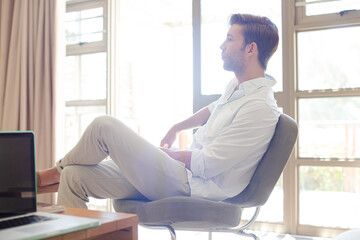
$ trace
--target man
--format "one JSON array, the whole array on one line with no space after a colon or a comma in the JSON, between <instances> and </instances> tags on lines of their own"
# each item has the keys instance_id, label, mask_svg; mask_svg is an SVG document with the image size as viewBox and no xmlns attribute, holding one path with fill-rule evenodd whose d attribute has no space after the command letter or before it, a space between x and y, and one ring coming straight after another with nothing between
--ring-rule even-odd
<instances>
[{"instance_id":1,"label":"man","mask_svg":"<svg viewBox=\"0 0 360 240\"><path fill-rule=\"evenodd\" d=\"M277 48L279 38L276 26L267 18L244 14L233 14L230 19L230 27L225 41L221 46L224 69L235 73L235 78L228 85L223 95L215 102L204 108L189 118L173 126L161 142L161 148L156 147L146 141L115 118L106 116L95 119L86 130L79 142L64 158L57 162L56 167L38 173L39 189L49 189L56 187L60 179L58 204L67 206L85 208L88 197L121 199L130 198L146 198L153 200L173 196L190 196L218 200L222 200L239 194L248 184L260 159L265 152L273 134L279 115L271 87L275 84L274 80L265 76L267 63ZM189 150L173 150L171 147L179 131L199 127L194 136L194 142ZM111 159L104 160L109 155Z\"/></svg>"}]
</instances>

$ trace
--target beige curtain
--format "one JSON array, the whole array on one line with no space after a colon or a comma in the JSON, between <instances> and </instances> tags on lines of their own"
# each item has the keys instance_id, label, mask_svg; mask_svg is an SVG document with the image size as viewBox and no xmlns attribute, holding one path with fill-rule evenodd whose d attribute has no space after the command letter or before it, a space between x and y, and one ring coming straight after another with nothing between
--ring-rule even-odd
<instances>
[{"instance_id":1,"label":"beige curtain","mask_svg":"<svg viewBox=\"0 0 360 240\"><path fill-rule=\"evenodd\" d=\"M57 25L62 13L59 7L63 0L0 0L0 131L25 130L31 130L35 132L36 140L36 161L37 169L43 169L53 166L55 159L55 84L57 79L58 49L58 30ZM53 201L52 196L39 197L47 202Z\"/></svg>"}]
</instances>

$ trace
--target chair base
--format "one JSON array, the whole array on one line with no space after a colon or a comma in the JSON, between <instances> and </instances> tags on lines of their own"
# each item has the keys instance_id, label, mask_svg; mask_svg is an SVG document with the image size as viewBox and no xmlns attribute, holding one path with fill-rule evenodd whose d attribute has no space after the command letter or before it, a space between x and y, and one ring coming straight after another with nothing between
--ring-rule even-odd
<instances>
[{"instance_id":1,"label":"chair base","mask_svg":"<svg viewBox=\"0 0 360 240\"><path fill-rule=\"evenodd\" d=\"M238 233L237 231L237 234L247 237L251 237L255 240L259 240L259 239L255 234L251 233L247 233L243 231L239 231Z\"/></svg>"},{"instance_id":2,"label":"chair base","mask_svg":"<svg viewBox=\"0 0 360 240\"><path fill-rule=\"evenodd\" d=\"M223 228L214 230L211 232L223 232L234 233L243 236L252 238L255 240L259 240L259 239L256 235L252 233L248 233L244 232L244 230L251 226L255 221L260 211L260 207L256 207L255 211L251 219L245 224L237 228ZM165 228L169 230L171 236L171 240L176 240L176 235L175 230L172 226L166 225L152 226L154 225L144 225L142 226L155 229L164 228Z\"/></svg>"},{"instance_id":3,"label":"chair base","mask_svg":"<svg viewBox=\"0 0 360 240\"><path fill-rule=\"evenodd\" d=\"M171 240L176 240L176 233L174 228L170 226L151 226L145 225L143 226L152 229L161 229L165 228L169 231L171 238ZM259 240L259 239L255 234L251 233L247 233L242 230L238 231L230 230L228 231L220 231L223 232L228 232L240 235L246 237L253 238L255 240Z\"/></svg>"},{"instance_id":4,"label":"chair base","mask_svg":"<svg viewBox=\"0 0 360 240\"><path fill-rule=\"evenodd\" d=\"M163 227L168 229L170 233L171 237L171 240L176 240L176 236L175 229L173 227L169 226L163 226Z\"/></svg>"}]
</instances>

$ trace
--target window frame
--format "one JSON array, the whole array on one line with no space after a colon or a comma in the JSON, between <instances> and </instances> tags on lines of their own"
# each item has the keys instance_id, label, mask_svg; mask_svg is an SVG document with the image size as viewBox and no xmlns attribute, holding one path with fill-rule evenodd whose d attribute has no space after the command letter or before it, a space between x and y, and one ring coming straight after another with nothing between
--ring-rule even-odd
<instances>
[{"instance_id":1,"label":"window frame","mask_svg":"<svg viewBox=\"0 0 360 240\"><path fill-rule=\"evenodd\" d=\"M107 10L108 10L107 5L107 0L100 0L96 1L92 0L82 0L80 1L68 1L66 4L66 13L71 12L90 9L102 7L103 9L103 14L104 18L103 25L103 37L102 41L93 42L89 43L81 44L72 44L66 45L66 51L67 55L78 55L90 53L103 52L107 51L107 40L108 36L107 32L108 20L107 22L108 17Z\"/></svg>"},{"instance_id":2,"label":"window frame","mask_svg":"<svg viewBox=\"0 0 360 240\"><path fill-rule=\"evenodd\" d=\"M69 12L84 10L101 7L103 8L104 21L103 22L103 40L84 44L72 44L66 45L66 56L80 56L86 54L100 53L103 52L107 54L107 40L108 30L107 32L108 24L108 13L107 0L100 0L96 1L92 0L74 0L66 2L66 13ZM104 106L107 110L108 100L108 93L106 93L106 99L87 100L83 100L77 99L78 100L65 101L65 107L76 107L99 106ZM106 88L108 89L108 82L106 79Z\"/></svg>"},{"instance_id":3,"label":"window frame","mask_svg":"<svg viewBox=\"0 0 360 240\"><path fill-rule=\"evenodd\" d=\"M297 123L299 119L298 104L299 99L306 98L343 97L360 96L360 88L349 88L333 90L320 90L302 91L298 90L297 42L297 33L307 31L322 30L343 27L356 26L360 25L360 11L356 11L341 15L338 13L310 16L306 16L305 11L305 7L296 7L296 0L283 0L283 7L284 51L283 69L285 69L284 74L284 79L288 79L289 85L283 88L287 96L285 104L285 112L294 117ZM299 171L300 167L305 166L334 167L360 167L360 161L356 161L339 159L333 159L299 158L299 143L297 143L284 172L284 187L285 203L284 210L288 232L293 234L317 236L329 237L333 237L348 229L340 228L324 227L305 225L300 224L299 214L300 206Z\"/></svg>"},{"instance_id":4,"label":"window frame","mask_svg":"<svg viewBox=\"0 0 360 240\"><path fill-rule=\"evenodd\" d=\"M106 53L106 75L105 79L106 83L106 95L104 99L96 99L86 100L77 99L68 101L64 101L65 105L64 108L71 107L97 107L101 106L105 107L105 113L108 114L110 113L110 108L111 104L110 97L110 91L109 89L111 85L110 78L112 76L110 71L109 58L110 58L109 53L110 52L109 47L110 44L108 42L111 36L108 30L110 27L110 19L108 14L110 7L110 2L107 0L70 0L66 2L66 13L68 12L84 10L94 8L103 7L103 14L104 18L103 23L103 39L100 41L83 44L72 44L66 45L66 56L80 56L85 54L102 53ZM111 199L107 199L106 210L108 211L112 211Z\"/></svg>"},{"instance_id":5,"label":"window frame","mask_svg":"<svg viewBox=\"0 0 360 240\"><path fill-rule=\"evenodd\" d=\"M193 0L193 5L192 9L193 15L193 112L196 112L218 99L220 96L219 94L205 95L201 94L201 0Z\"/></svg>"},{"instance_id":6,"label":"window frame","mask_svg":"<svg viewBox=\"0 0 360 240\"><path fill-rule=\"evenodd\" d=\"M360 10L354 11L342 11L335 13L330 13L326 14L316 15L306 16L306 5L305 0L295 0L294 4L295 8L295 18L296 26L299 26L302 30L307 24L311 28L317 25L320 27L328 26L328 24L334 26L338 26L336 25L342 26L345 24L357 23L356 22L360 16ZM351 10L353 9L348 9Z\"/></svg>"},{"instance_id":7,"label":"window frame","mask_svg":"<svg viewBox=\"0 0 360 240\"><path fill-rule=\"evenodd\" d=\"M305 98L338 97L360 96L360 88L356 88L340 89L335 91L331 90L323 90L299 91L297 85L297 32L343 27L356 26L360 25L360 11L356 11L341 15L336 13L313 16L305 16L305 7L295 7L296 0L282 0L282 7L283 71L283 91L274 93L278 103L278 106L283 108L284 112L292 117L298 122L299 117L298 108L298 99ZM303 235L333 237L348 229L339 228L310 226L299 224L299 190L299 167L304 166L355 167L360 167L360 161L340 161L336 159L331 159L327 161L299 157L299 145L298 141L283 173L284 205L284 210L283 223L257 222L251 227L253 229ZM194 54L193 52L194 66L194 112L195 112L218 98L220 95L201 95L201 88L201 0L193 0L193 38Z\"/></svg>"}]
</instances>

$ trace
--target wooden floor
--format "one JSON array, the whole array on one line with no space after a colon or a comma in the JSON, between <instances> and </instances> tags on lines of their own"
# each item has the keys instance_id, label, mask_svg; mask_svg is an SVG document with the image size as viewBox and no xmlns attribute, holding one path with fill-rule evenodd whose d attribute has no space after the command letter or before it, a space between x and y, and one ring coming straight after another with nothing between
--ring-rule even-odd
<instances>
[{"instance_id":1,"label":"wooden floor","mask_svg":"<svg viewBox=\"0 0 360 240\"><path fill-rule=\"evenodd\" d=\"M177 240L254 240L251 238L242 236L230 233L214 233L210 234L206 232L196 232L180 231L176 231L177 236ZM263 232L253 232L258 236L260 240L331 240L327 238L312 237L283 234ZM171 238L169 233L167 230L157 229L150 229L139 226L139 240L170 240Z\"/></svg>"},{"instance_id":2,"label":"wooden floor","mask_svg":"<svg viewBox=\"0 0 360 240\"><path fill-rule=\"evenodd\" d=\"M312 237L292 235L286 234L268 233L256 233L257 236L262 240L331 240L327 238ZM241 238L241 240L244 239L251 239L249 238Z\"/></svg>"}]
</instances>

